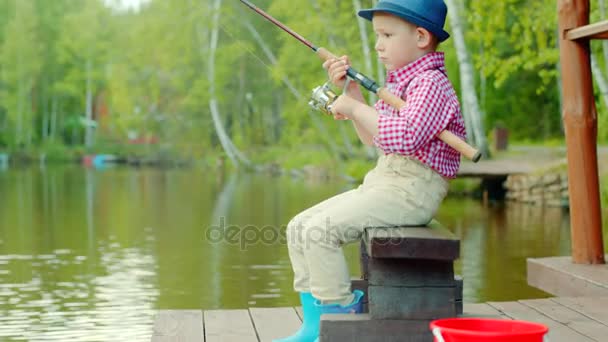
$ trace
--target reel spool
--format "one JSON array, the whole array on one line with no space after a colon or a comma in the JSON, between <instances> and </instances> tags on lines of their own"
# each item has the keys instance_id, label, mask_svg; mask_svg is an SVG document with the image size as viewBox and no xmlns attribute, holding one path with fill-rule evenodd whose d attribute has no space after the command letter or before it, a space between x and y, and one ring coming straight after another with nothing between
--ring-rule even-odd
<instances>
[{"instance_id":1,"label":"reel spool","mask_svg":"<svg viewBox=\"0 0 608 342\"><path fill-rule=\"evenodd\" d=\"M328 115L333 115L331 112L331 106L338 96L330 87L328 82L313 89L311 99L308 104L313 108L322 112Z\"/></svg>"}]
</instances>

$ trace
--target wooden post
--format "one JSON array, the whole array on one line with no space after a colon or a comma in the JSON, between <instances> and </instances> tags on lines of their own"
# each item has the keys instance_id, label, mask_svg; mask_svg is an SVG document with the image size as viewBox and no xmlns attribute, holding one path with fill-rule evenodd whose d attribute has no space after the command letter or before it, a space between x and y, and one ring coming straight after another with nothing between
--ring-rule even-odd
<instances>
[{"instance_id":1,"label":"wooden post","mask_svg":"<svg viewBox=\"0 0 608 342\"><path fill-rule=\"evenodd\" d=\"M597 158L597 115L594 100L590 61L590 47L588 38L575 41L566 38L567 30L583 26L589 24L589 0L558 0L560 47L560 54L562 73L563 101L563 117L567 147L571 224L572 254L574 263L604 264L604 258Z\"/></svg>"}]
</instances>

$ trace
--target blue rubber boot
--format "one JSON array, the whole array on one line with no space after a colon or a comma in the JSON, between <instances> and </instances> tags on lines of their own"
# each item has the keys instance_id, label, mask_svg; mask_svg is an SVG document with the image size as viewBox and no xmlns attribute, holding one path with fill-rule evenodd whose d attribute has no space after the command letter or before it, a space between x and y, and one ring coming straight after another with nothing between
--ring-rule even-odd
<instances>
[{"instance_id":1,"label":"blue rubber boot","mask_svg":"<svg viewBox=\"0 0 608 342\"><path fill-rule=\"evenodd\" d=\"M315 306L315 299L310 292L300 292L300 298L303 314L303 322L299 330L293 335L282 339L274 340L272 342L313 342L318 337L319 333L320 314L317 306Z\"/></svg>"},{"instance_id":2,"label":"blue rubber boot","mask_svg":"<svg viewBox=\"0 0 608 342\"><path fill-rule=\"evenodd\" d=\"M320 315L325 314L357 314L362 313L362 300L364 293L359 290L354 290L353 293L355 297L352 303L346 306L344 306L337 304L332 304L322 305L319 301L315 301L315 305L319 308L319 325L320 323ZM315 342L319 342L319 337L313 341Z\"/></svg>"}]
</instances>

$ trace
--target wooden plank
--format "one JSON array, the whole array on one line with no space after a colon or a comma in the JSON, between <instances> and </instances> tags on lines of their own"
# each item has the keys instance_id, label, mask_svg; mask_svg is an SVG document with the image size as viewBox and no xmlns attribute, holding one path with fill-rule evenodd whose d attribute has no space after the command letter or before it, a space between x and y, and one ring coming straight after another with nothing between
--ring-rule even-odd
<instances>
[{"instance_id":1,"label":"wooden plank","mask_svg":"<svg viewBox=\"0 0 608 342\"><path fill-rule=\"evenodd\" d=\"M256 330L259 338L260 342L270 342L274 339L286 337L291 335L297 331L301 325L301 321L296 312L293 308L288 307L286 308L250 308L249 310Z\"/></svg>"},{"instance_id":2,"label":"wooden plank","mask_svg":"<svg viewBox=\"0 0 608 342\"><path fill-rule=\"evenodd\" d=\"M300 320L303 321L304 317L303 313L302 308L301 306L294 308Z\"/></svg>"},{"instance_id":3,"label":"wooden plank","mask_svg":"<svg viewBox=\"0 0 608 342\"><path fill-rule=\"evenodd\" d=\"M540 323L546 325L549 329L548 339L552 342L584 342L593 341L593 340L583 335L537 311L521 303L515 302L489 302L488 304L499 310L508 316L514 319Z\"/></svg>"},{"instance_id":4,"label":"wooden plank","mask_svg":"<svg viewBox=\"0 0 608 342\"><path fill-rule=\"evenodd\" d=\"M451 261L459 258L460 248L460 241L455 235L445 228L440 225L437 221L433 220L425 227L387 227L369 228L365 230L365 235L364 240L366 244L367 252L370 258L396 258L442 260Z\"/></svg>"},{"instance_id":5,"label":"wooden plank","mask_svg":"<svg viewBox=\"0 0 608 342\"><path fill-rule=\"evenodd\" d=\"M510 317L505 315L500 311L490 305L486 303L464 303L464 312L462 316L464 317L497 318L510 319Z\"/></svg>"},{"instance_id":6,"label":"wooden plank","mask_svg":"<svg viewBox=\"0 0 608 342\"><path fill-rule=\"evenodd\" d=\"M535 300L521 300L519 302L532 308L538 311L552 319L590 338L598 341L605 340L608 335L608 326L602 324L584 315L556 302L549 299L537 299Z\"/></svg>"},{"instance_id":7,"label":"wooden plank","mask_svg":"<svg viewBox=\"0 0 608 342\"><path fill-rule=\"evenodd\" d=\"M201 310L161 310L156 315L154 321L153 334L151 340L153 342L169 342L204 341L203 319Z\"/></svg>"},{"instance_id":8,"label":"wooden plank","mask_svg":"<svg viewBox=\"0 0 608 342\"><path fill-rule=\"evenodd\" d=\"M579 297L575 298L561 297L551 298L551 300L565 306L586 316L605 325L608 325L608 297Z\"/></svg>"},{"instance_id":9,"label":"wooden plank","mask_svg":"<svg viewBox=\"0 0 608 342\"><path fill-rule=\"evenodd\" d=\"M566 33L566 39L571 40L584 39L608 39L608 20L604 20L596 23L587 25L569 30Z\"/></svg>"},{"instance_id":10,"label":"wooden plank","mask_svg":"<svg viewBox=\"0 0 608 342\"><path fill-rule=\"evenodd\" d=\"M591 265L573 264L570 257L550 257L548 258L529 258L527 261L527 278L528 284L556 296L567 297L590 296L608 296L608 265Z\"/></svg>"},{"instance_id":11,"label":"wooden plank","mask_svg":"<svg viewBox=\"0 0 608 342\"><path fill-rule=\"evenodd\" d=\"M205 330L205 342L259 342L250 316L248 310L207 310L203 312Z\"/></svg>"}]
</instances>

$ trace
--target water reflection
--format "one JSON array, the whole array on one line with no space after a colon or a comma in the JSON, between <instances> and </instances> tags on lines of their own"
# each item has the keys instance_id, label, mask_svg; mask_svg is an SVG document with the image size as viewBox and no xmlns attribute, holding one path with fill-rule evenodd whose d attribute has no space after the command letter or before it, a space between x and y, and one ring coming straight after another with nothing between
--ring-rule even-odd
<instances>
[{"instance_id":1,"label":"water reflection","mask_svg":"<svg viewBox=\"0 0 608 342\"><path fill-rule=\"evenodd\" d=\"M0 340L21 341L64 341L71 339L81 341L148 340L152 330L151 322L154 314L154 303L159 294L155 259L150 250L152 239L138 245L126 243L116 235L95 231L96 214L96 201L94 173L77 168L48 173L43 169L32 168L7 171L0 179L0 190L3 202L0 208L0 231L2 242L0 249Z\"/></svg>"},{"instance_id":2,"label":"water reflection","mask_svg":"<svg viewBox=\"0 0 608 342\"><path fill-rule=\"evenodd\" d=\"M218 177L203 170L164 170L117 168L97 170L49 165L45 168L7 169L0 174L0 340L80 341L95 340L149 341L155 309L206 309L285 306L296 305L297 297L292 288L292 274L284 238L284 226L297 212L352 186L342 183L319 184L285 178L272 178L256 175ZM456 264L456 271L464 276L464 301L510 300L542 297L546 294L525 285L525 258L569 254L569 215L560 209L511 204L497 204L485 207L473 200L456 198L445 200L437 219L462 239L461 258ZM354 244L344 248L353 274L358 275L358 246Z\"/></svg>"},{"instance_id":3,"label":"water reflection","mask_svg":"<svg viewBox=\"0 0 608 342\"><path fill-rule=\"evenodd\" d=\"M102 257L97 261L92 261L85 256L75 254L69 250L56 250L52 254L30 255L4 255L0 257L3 272L0 277L0 339L8 338L16 340L37 341L46 340L65 341L69 339L76 339L80 341L139 340L149 339L152 327L150 323L154 314L153 299L158 296L158 289L153 285L155 276L153 258L143 255L138 249L125 249L116 243L99 246ZM94 276L87 271L94 268L99 274Z\"/></svg>"},{"instance_id":4,"label":"water reflection","mask_svg":"<svg viewBox=\"0 0 608 342\"><path fill-rule=\"evenodd\" d=\"M570 254L569 225L568 212L560 208L547 208L517 203L497 203L485 208L477 201L463 201L459 199L447 199L442 206L437 219L461 238L461 258L455 263L455 270L463 275L465 283L464 294L465 300L470 302L510 300L545 297L547 294L528 286L526 280L526 258L565 255Z\"/></svg>"}]
</instances>

